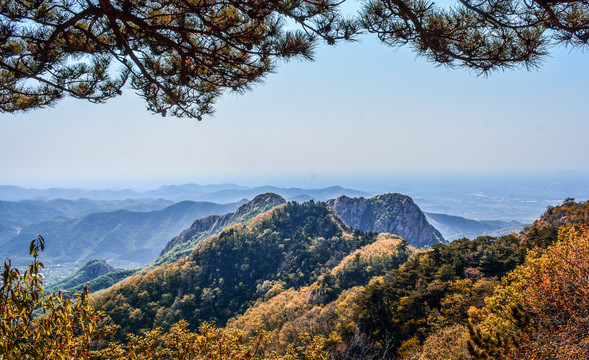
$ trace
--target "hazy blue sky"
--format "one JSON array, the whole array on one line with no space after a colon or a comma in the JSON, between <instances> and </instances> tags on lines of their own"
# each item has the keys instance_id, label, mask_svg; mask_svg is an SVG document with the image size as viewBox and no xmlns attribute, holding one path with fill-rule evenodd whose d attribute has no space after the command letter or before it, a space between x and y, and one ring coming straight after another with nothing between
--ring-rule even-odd
<instances>
[{"instance_id":1,"label":"hazy blue sky","mask_svg":"<svg viewBox=\"0 0 589 360\"><path fill-rule=\"evenodd\" d=\"M258 182L283 176L294 185L308 180L310 184L343 175L426 172L516 172L573 170L589 171L589 116L587 111L589 91L588 53L557 48L539 69L500 72L484 78L465 70L451 70L434 66L405 49L395 50L381 45L371 38L362 37L360 43L318 48L315 62L294 62L283 64L264 83L242 96L227 94L218 102L216 116L201 121L149 115L138 97L128 90L124 96L102 105L93 105L83 101L65 100L53 108L14 115L0 114L0 183L27 186L85 186L102 187L114 185L137 187L167 183Z\"/></svg>"}]
</instances>

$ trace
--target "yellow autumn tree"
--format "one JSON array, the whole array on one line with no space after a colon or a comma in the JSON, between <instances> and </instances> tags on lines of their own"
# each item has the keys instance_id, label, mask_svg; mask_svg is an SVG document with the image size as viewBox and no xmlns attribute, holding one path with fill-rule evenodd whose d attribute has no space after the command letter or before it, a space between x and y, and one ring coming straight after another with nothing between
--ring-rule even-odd
<instances>
[{"instance_id":1,"label":"yellow autumn tree","mask_svg":"<svg viewBox=\"0 0 589 360\"><path fill-rule=\"evenodd\" d=\"M137 335L129 335L125 343L104 341L108 336L113 334L116 326L103 326L104 315L93 308L87 288L73 299L57 294L45 295L40 270L44 267L37 257L46 245L41 235L30 244L30 254L34 257L32 262L23 273L12 266L10 260L5 261L0 290L0 360L25 359L64 360L136 360L159 359L226 360L234 359L255 360L269 359L284 360L323 360L327 358L324 338L313 337L306 333L300 333L297 344L289 344L279 354L272 350L270 333L257 329L246 338L245 331L233 328L221 329L204 322L196 332L189 331L189 323L183 320L175 324L166 333L159 328Z\"/></svg>"},{"instance_id":2,"label":"yellow autumn tree","mask_svg":"<svg viewBox=\"0 0 589 360\"><path fill-rule=\"evenodd\" d=\"M510 274L503 286L498 287L494 295L488 299L486 309L487 313L482 323L471 329L470 351L473 357L484 359L494 358L509 359L589 359L589 280L589 226L569 226L559 228L559 240L538 257L531 254L523 265Z\"/></svg>"},{"instance_id":3,"label":"yellow autumn tree","mask_svg":"<svg viewBox=\"0 0 589 360\"><path fill-rule=\"evenodd\" d=\"M89 303L90 299L87 288L73 300L69 298L62 297L61 293L45 296L42 285L43 280L40 271L43 267L37 256L44 248L44 239L40 235L30 244L30 253L33 257L32 263L22 272L11 266L10 260L6 260L2 274L2 285L0 289L0 359L85 359L91 357L90 344L97 337L109 333L109 328L103 328L98 332L99 316Z\"/></svg>"}]
</instances>

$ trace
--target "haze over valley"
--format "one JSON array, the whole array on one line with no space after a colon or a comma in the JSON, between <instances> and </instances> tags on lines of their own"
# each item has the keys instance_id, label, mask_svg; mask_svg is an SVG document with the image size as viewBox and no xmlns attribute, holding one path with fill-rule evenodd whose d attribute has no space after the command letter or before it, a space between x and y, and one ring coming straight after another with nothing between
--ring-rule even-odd
<instances>
[{"instance_id":1,"label":"haze over valley","mask_svg":"<svg viewBox=\"0 0 589 360\"><path fill-rule=\"evenodd\" d=\"M438 233L439 241L445 242L464 237L472 239L482 235L499 236L520 231L548 207L563 202L563 188L570 189L581 201L589 196L589 191L583 187L585 176L577 174L562 176L546 175L543 183L534 184L534 177L521 177L516 181L509 177L462 179L457 176L389 178L388 183L378 178L366 182L363 188L335 186L316 188L265 186L248 186L228 183L205 185L190 184L162 186L151 190L49 188L45 189L25 188L14 186L0 186L0 254L4 257L9 257L17 264L24 265L28 262L27 243L39 233L47 240L47 249L43 255L47 268L47 283L59 281L91 259L101 259L116 268L137 269L150 263L167 251L170 242L199 219L232 213L261 193L276 193L283 201L324 201L338 209L335 200L341 196L352 198L369 198L396 188L411 194L428 222ZM234 221L202 234L202 238L208 237ZM355 228L370 230L359 223L350 223ZM188 252L195 246L194 242L183 247ZM347 183L354 183L354 179L347 179ZM413 243L418 247L426 243Z\"/></svg>"}]
</instances>

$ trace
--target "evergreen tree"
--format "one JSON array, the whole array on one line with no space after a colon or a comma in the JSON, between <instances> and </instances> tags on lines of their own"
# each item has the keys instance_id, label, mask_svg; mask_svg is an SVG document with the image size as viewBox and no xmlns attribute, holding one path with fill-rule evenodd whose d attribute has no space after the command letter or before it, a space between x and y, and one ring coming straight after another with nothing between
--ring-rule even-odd
<instances>
[{"instance_id":1,"label":"evergreen tree","mask_svg":"<svg viewBox=\"0 0 589 360\"><path fill-rule=\"evenodd\" d=\"M377 35L384 43L393 46L410 45L420 54L439 64L472 68L480 72L523 66L534 66L546 55L551 45L562 44L584 49L589 41L589 3L585 0L485 0L479 1L457 0L454 6L441 8L426 0L369 0L355 19L344 19L340 12L341 0L153 0L60 0L56 1L4 0L0 4L0 112L13 112L53 105L66 95L95 102L103 102L120 94L123 87L127 84L144 98L151 112L198 118L212 113L214 100L225 91L243 92L274 69L278 61L294 58L311 58L313 47L319 39L333 45L339 39L349 40L362 28Z\"/></svg>"},{"instance_id":2,"label":"evergreen tree","mask_svg":"<svg viewBox=\"0 0 589 360\"><path fill-rule=\"evenodd\" d=\"M313 46L319 38L331 44L338 39L348 38L356 31L352 23L341 18L334 0L301 1L297 0L270 1L250 0L71 0L43 1L18 0L0 2L0 111L11 112L51 105L66 95L98 103L118 95L127 83L145 99L149 110L157 113L200 118L204 114L211 114L213 101L225 90L244 91L252 84L259 81L274 68L277 60L299 57L311 59ZM285 30L286 19L298 25L298 30Z\"/></svg>"},{"instance_id":3,"label":"evergreen tree","mask_svg":"<svg viewBox=\"0 0 589 360\"><path fill-rule=\"evenodd\" d=\"M560 44L586 49L589 42L589 3L585 0L574 1L562 0L547 1L543 0L522 1L518 0L457 0L450 6L439 5L427 0L369 0L362 13L362 24L369 32L377 34L381 41L390 46L410 45L421 55L439 64L467 67L482 72L519 66L532 67L548 53L548 49L551 45Z\"/></svg>"}]
</instances>

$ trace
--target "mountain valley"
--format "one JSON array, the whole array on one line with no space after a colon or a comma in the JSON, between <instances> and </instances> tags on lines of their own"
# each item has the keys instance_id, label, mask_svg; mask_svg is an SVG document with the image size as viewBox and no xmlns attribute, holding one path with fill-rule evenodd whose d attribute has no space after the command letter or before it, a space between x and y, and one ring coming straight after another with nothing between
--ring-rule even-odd
<instances>
[{"instance_id":1,"label":"mountain valley","mask_svg":"<svg viewBox=\"0 0 589 360\"><path fill-rule=\"evenodd\" d=\"M562 246L575 246L589 240L589 204L568 199L561 205L548 208L541 218L515 235L488 236L490 232L522 228L522 223L499 221L476 221L448 215L422 212L409 196L398 194L382 194L371 198L342 196L326 201L288 202L277 194L267 193L256 196L252 201L236 204L223 215L186 215L185 209L194 209L195 203L182 202L161 210L135 213L126 210L86 215L77 220L59 219L42 223L80 221L109 214L122 220L132 213L128 224L157 226L172 223L176 213L184 213L185 225L161 244L158 259L135 269L118 269L101 259L90 260L69 277L47 287L48 291L65 290L66 296L96 290L91 308L101 311L100 326L115 326L114 340L99 358L120 359L119 355L143 349L147 353L190 345L182 340L165 340L172 336L205 336L210 330L219 335L218 341L237 330L239 340L231 346L242 346L262 335L272 359L292 353L295 359L303 359L305 351L314 351L320 359L378 358L411 360L431 358L429 353L448 348L447 359L478 359L507 347L515 351L526 351L507 338L502 346L485 336L527 336L530 328L497 329L492 320L499 316L517 325L506 308L492 308L493 301L519 304L535 297L531 293L522 298L506 296L502 289L527 281L521 271L537 271L533 261L544 261ZM461 238L449 242L428 220L441 227L448 238L486 233L473 239ZM44 253L62 255L47 241ZM154 213L166 214L165 221L155 220ZM74 246L81 246L70 238Z\"/></svg>"}]
</instances>

